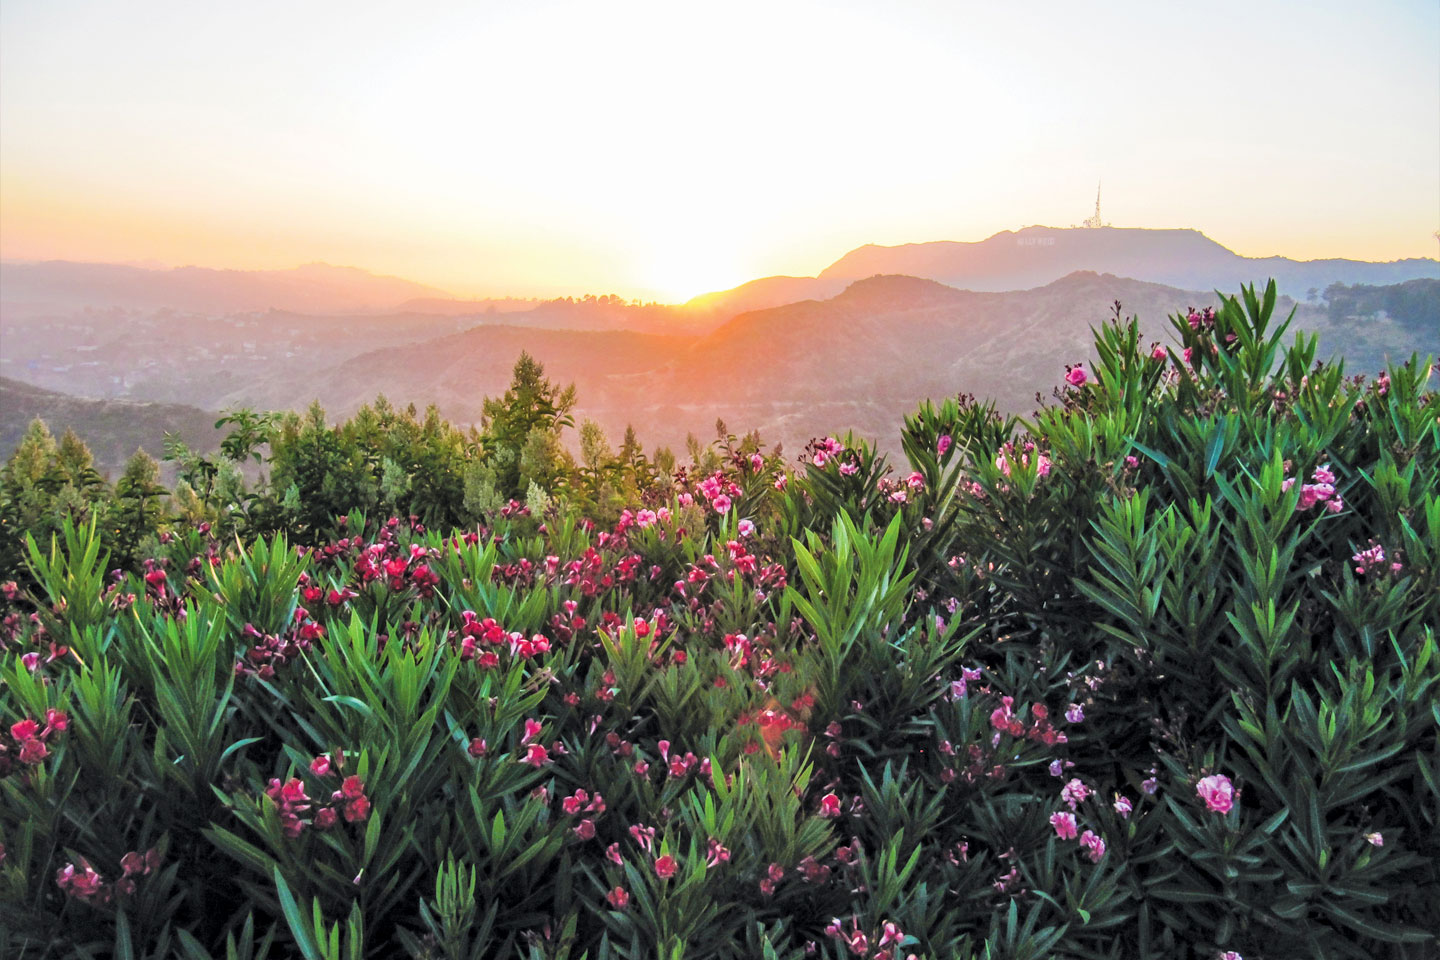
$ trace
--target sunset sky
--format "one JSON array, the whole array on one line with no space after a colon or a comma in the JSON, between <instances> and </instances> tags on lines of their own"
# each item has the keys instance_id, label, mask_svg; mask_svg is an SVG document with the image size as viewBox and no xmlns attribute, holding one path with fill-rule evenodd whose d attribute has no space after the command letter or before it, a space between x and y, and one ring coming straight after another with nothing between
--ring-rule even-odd
<instances>
[{"instance_id":1,"label":"sunset sky","mask_svg":"<svg viewBox=\"0 0 1440 960\"><path fill-rule=\"evenodd\" d=\"M811 275L859 244L976 239L1027 224L1072 225L1092 213L1096 180L1104 178L1104 218L1118 226L1195 227L1242 254L1377 259L1436 256L1440 209L1440 3L1418 2L1148 3L688 2L234 3L7 0L0 8L0 256L268 268L323 261L405 276L464 295L606 293L672 300L775 273Z\"/></svg>"}]
</instances>

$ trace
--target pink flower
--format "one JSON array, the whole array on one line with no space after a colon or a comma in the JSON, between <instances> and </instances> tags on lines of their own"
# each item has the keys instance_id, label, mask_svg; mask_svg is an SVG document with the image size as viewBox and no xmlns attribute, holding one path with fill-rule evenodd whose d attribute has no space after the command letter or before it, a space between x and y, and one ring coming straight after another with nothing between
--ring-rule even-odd
<instances>
[{"instance_id":1,"label":"pink flower","mask_svg":"<svg viewBox=\"0 0 1440 960\"><path fill-rule=\"evenodd\" d=\"M322 754L314 758L310 764L310 770L317 775L322 776L326 776L330 772L331 766L331 758L327 755Z\"/></svg>"},{"instance_id":2,"label":"pink flower","mask_svg":"<svg viewBox=\"0 0 1440 960\"><path fill-rule=\"evenodd\" d=\"M542 724L536 720L527 718L524 724L525 733L521 741L522 744L526 744L538 737L541 733L543 728Z\"/></svg>"},{"instance_id":3,"label":"pink flower","mask_svg":"<svg viewBox=\"0 0 1440 960\"><path fill-rule=\"evenodd\" d=\"M1382 847L1384 842L1382 834L1377 831L1365 835L1365 840L1375 847Z\"/></svg>"},{"instance_id":4,"label":"pink flower","mask_svg":"<svg viewBox=\"0 0 1440 960\"><path fill-rule=\"evenodd\" d=\"M738 529L739 535L744 538L752 537L755 533L756 529L754 523L749 519L743 519L739 522Z\"/></svg>"},{"instance_id":5,"label":"pink flower","mask_svg":"<svg viewBox=\"0 0 1440 960\"><path fill-rule=\"evenodd\" d=\"M936 447L938 456L943 457L951 447L953 442L952 437L948 434L944 434L938 438Z\"/></svg>"},{"instance_id":6,"label":"pink flower","mask_svg":"<svg viewBox=\"0 0 1440 960\"><path fill-rule=\"evenodd\" d=\"M46 725L41 737L48 737L51 732L64 732L68 727L68 715L62 711L51 708L46 711L45 721Z\"/></svg>"},{"instance_id":7,"label":"pink flower","mask_svg":"<svg viewBox=\"0 0 1440 960\"><path fill-rule=\"evenodd\" d=\"M1123 819L1127 819L1133 810L1133 806L1130 800L1126 797L1117 793L1113 805L1115 810Z\"/></svg>"},{"instance_id":8,"label":"pink flower","mask_svg":"<svg viewBox=\"0 0 1440 960\"><path fill-rule=\"evenodd\" d=\"M30 738L21 743L18 757L21 762L28 765L39 765L48 755L48 749L43 741L37 738Z\"/></svg>"},{"instance_id":9,"label":"pink flower","mask_svg":"<svg viewBox=\"0 0 1440 960\"><path fill-rule=\"evenodd\" d=\"M580 821L573 831L578 838L583 841L587 841L594 838L596 834L595 826L592 820L587 818Z\"/></svg>"},{"instance_id":10,"label":"pink flower","mask_svg":"<svg viewBox=\"0 0 1440 960\"><path fill-rule=\"evenodd\" d=\"M1062 788L1061 797L1070 807L1072 811L1076 809L1079 803L1084 801L1090 794L1089 788L1078 778L1073 778Z\"/></svg>"},{"instance_id":11,"label":"pink flower","mask_svg":"<svg viewBox=\"0 0 1440 960\"><path fill-rule=\"evenodd\" d=\"M362 795L349 801L345 806L343 814L346 822L361 822L367 819L371 804L367 797Z\"/></svg>"},{"instance_id":12,"label":"pink flower","mask_svg":"<svg viewBox=\"0 0 1440 960\"><path fill-rule=\"evenodd\" d=\"M624 910L628 905L630 898L628 892L623 888L617 885L608 893L606 899L614 910Z\"/></svg>"},{"instance_id":13,"label":"pink flower","mask_svg":"<svg viewBox=\"0 0 1440 960\"><path fill-rule=\"evenodd\" d=\"M521 762L527 763L537 768L553 762L549 758L549 754L546 748L540 744L531 744L527 749L526 755Z\"/></svg>"},{"instance_id":14,"label":"pink flower","mask_svg":"<svg viewBox=\"0 0 1440 960\"><path fill-rule=\"evenodd\" d=\"M1217 774L1202 778L1196 785L1197 794L1205 801L1207 810L1224 814L1228 813L1233 808L1234 789L1231 781L1225 775Z\"/></svg>"},{"instance_id":15,"label":"pink flower","mask_svg":"<svg viewBox=\"0 0 1440 960\"><path fill-rule=\"evenodd\" d=\"M1049 821L1054 829L1058 838L1062 840L1069 840L1077 837L1077 827L1075 814L1065 812L1058 812L1051 815Z\"/></svg>"},{"instance_id":16,"label":"pink flower","mask_svg":"<svg viewBox=\"0 0 1440 960\"><path fill-rule=\"evenodd\" d=\"M1329 463L1316 468L1312 474L1312 482L1319 484L1325 484L1333 486L1337 480L1336 476L1329 468Z\"/></svg>"},{"instance_id":17,"label":"pink flower","mask_svg":"<svg viewBox=\"0 0 1440 960\"><path fill-rule=\"evenodd\" d=\"M834 818L841 816L841 804L839 798L835 793L831 792L822 797L820 804L819 815L823 818Z\"/></svg>"},{"instance_id":18,"label":"pink flower","mask_svg":"<svg viewBox=\"0 0 1440 960\"><path fill-rule=\"evenodd\" d=\"M1084 719L1084 714L1082 706L1077 703L1070 704L1065 712L1065 717L1068 722L1073 724L1082 722Z\"/></svg>"},{"instance_id":19,"label":"pink flower","mask_svg":"<svg viewBox=\"0 0 1440 960\"><path fill-rule=\"evenodd\" d=\"M1077 365L1069 369L1065 376L1067 383L1074 387L1079 387L1085 384L1088 378L1086 373L1083 367Z\"/></svg>"},{"instance_id":20,"label":"pink flower","mask_svg":"<svg viewBox=\"0 0 1440 960\"><path fill-rule=\"evenodd\" d=\"M473 738L467 748L469 756L477 758L484 757L488 751L488 746L486 740L482 738Z\"/></svg>"},{"instance_id":21,"label":"pink flower","mask_svg":"<svg viewBox=\"0 0 1440 960\"><path fill-rule=\"evenodd\" d=\"M27 718L12 724L10 729L11 735L16 741L24 741L38 736L40 729L40 724L32 718Z\"/></svg>"},{"instance_id":22,"label":"pink flower","mask_svg":"<svg viewBox=\"0 0 1440 960\"><path fill-rule=\"evenodd\" d=\"M1092 862L1097 863L1102 859L1106 851L1106 845L1103 839L1091 831L1087 830L1079 837L1079 842L1082 847L1086 848L1087 854Z\"/></svg>"},{"instance_id":23,"label":"pink flower","mask_svg":"<svg viewBox=\"0 0 1440 960\"><path fill-rule=\"evenodd\" d=\"M727 513L731 507L732 503L728 496L722 494L717 496L712 500L711 505L716 512L722 514Z\"/></svg>"},{"instance_id":24,"label":"pink flower","mask_svg":"<svg viewBox=\"0 0 1440 960\"><path fill-rule=\"evenodd\" d=\"M663 855L656 860L654 864L654 869L658 877L662 879L668 879L674 876L677 870L677 865L675 859L669 855Z\"/></svg>"},{"instance_id":25,"label":"pink flower","mask_svg":"<svg viewBox=\"0 0 1440 960\"><path fill-rule=\"evenodd\" d=\"M1163 346L1157 345L1152 351L1151 358L1155 360L1163 361L1167 359L1167 352Z\"/></svg>"}]
</instances>

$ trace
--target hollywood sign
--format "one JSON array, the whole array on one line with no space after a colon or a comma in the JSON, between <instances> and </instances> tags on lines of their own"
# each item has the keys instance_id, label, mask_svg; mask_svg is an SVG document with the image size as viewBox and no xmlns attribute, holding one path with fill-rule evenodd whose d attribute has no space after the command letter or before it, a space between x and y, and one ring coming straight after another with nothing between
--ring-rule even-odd
<instances>
[{"instance_id":1,"label":"hollywood sign","mask_svg":"<svg viewBox=\"0 0 1440 960\"><path fill-rule=\"evenodd\" d=\"M1053 246L1057 239L1053 237L1022 237L1017 239L1017 245L1022 247L1045 246L1043 247Z\"/></svg>"}]
</instances>

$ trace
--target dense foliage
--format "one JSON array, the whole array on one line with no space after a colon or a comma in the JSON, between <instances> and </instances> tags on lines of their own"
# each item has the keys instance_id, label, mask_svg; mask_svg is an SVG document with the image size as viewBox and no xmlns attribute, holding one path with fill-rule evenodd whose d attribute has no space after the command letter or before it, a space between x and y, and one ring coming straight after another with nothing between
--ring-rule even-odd
<instances>
[{"instance_id":1,"label":"dense foliage","mask_svg":"<svg viewBox=\"0 0 1440 960\"><path fill-rule=\"evenodd\" d=\"M1097 330L1095 362L1070 368L1056 402L1019 421L965 397L924 406L906 420L900 469L856 438L819 438L791 465L748 438L653 467L630 437L618 455L592 428L578 463L555 448L574 401L531 368L478 435L379 404L345 424L239 413L221 463L178 452L186 480L163 504L140 466L126 495L85 474L84 457L37 434L4 469L0 510L18 580L5 585L0 705L0 954L7 956L581 958L1255 958L1434 956L1440 916L1440 656L1440 423L1427 362L1412 360L1367 383L1315 358L1313 337L1285 346L1271 287L1174 320L1174 346L1142 345L1134 321ZM259 457L271 470L250 486L235 465Z\"/></svg>"}]
</instances>

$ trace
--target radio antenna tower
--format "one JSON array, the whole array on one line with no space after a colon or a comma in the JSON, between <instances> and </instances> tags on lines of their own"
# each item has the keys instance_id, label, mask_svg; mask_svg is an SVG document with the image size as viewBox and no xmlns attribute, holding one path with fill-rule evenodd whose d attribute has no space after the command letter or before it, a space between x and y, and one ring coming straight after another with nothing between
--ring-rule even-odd
<instances>
[{"instance_id":1,"label":"radio antenna tower","mask_svg":"<svg viewBox=\"0 0 1440 960\"><path fill-rule=\"evenodd\" d=\"M1082 222L1082 226L1086 228L1098 228L1108 226L1101 220L1101 210L1100 206L1101 192L1101 184L1097 180L1097 192L1094 216L1087 219Z\"/></svg>"}]
</instances>

